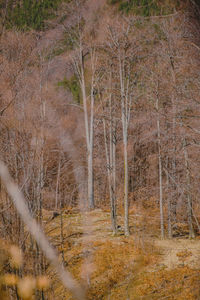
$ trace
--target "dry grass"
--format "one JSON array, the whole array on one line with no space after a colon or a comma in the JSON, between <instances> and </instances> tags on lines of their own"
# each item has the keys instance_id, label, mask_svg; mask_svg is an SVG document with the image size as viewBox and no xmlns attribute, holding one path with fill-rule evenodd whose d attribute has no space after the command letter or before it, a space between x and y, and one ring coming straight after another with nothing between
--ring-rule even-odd
<instances>
[{"instance_id":1,"label":"dry grass","mask_svg":"<svg viewBox=\"0 0 200 300\"><path fill-rule=\"evenodd\" d=\"M180 239L168 239L164 240L156 240L155 244L156 246L157 247L161 249L162 253L162 262L167 268L172 269L179 267L184 264L185 265L192 268L196 269L200 268L200 259L199 261L200 253L200 241L198 240Z\"/></svg>"},{"instance_id":2,"label":"dry grass","mask_svg":"<svg viewBox=\"0 0 200 300\"><path fill-rule=\"evenodd\" d=\"M171 270L165 269L161 269L154 272L146 272L138 276L136 280L132 282L130 286L128 291L130 295L130 299L139 300L139 299L150 300L156 299L159 300L163 299L176 300L195 300L199 299L200 285L200 277L199 279L200 272L192 269L188 267L183 267L181 268L176 268Z\"/></svg>"},{"instance_id":3,"label":"dry grass","mask_svg":"<svg viewBox=\"0 0 200 300\"><path fill-rule=\"evenodd\" d=\"M77 213L75 214L64 215L64 255L66 263L76 278L88 287L87 294L87 299L111 299L115 300L119 299L126 300L127 298L135 300L166 299L180 300L187 299L196 299L199 292L199 271L193 268L198 260L198 252L200 248L200 241L196 240L194 241L181 239L165 240L161 240L155 237L159 235L158 228L155 235L149 234L151 229L157 226L157 219L150 229L147 222L148 218L141 209L133 208L130 215L130 223L132 234L128 239L123 236L123 217L118 217L118 223L122 226L122 230L117 236L113 236L110 227L110 218L109 213L98 210L93 211L87 214L87 218L89 218L93 228L87 234L87 226L83 229L81 215ZM50 236L53 243L58 244L60 236L60 218L59 216L46 225L46 230L50 232ZM54 295L54 299L72 299L70 295L64 290L58 280L53 283ZM87 273L87 268L89 269L90 277L87 283L83 277L83 272ZM91 258L89 264L84 264L85 271L82 264L87 257ZM87 251L83 246L88 243Z\"/></svg>"},{"instance_id":4,"label":"dry grass","mask_svg":"<svg viewBox=\"0 0 200 300\"><path fill-rule=\"evenodd\" d=\"M51 213L43 211L44 215L44 228L52 244L57 248L58 252L64 251L64 262L68 268L83 286L87 287L87 300L101 299L126 300L126 299L141 300L167 299L176 300L197 300L200 293L200 284L199 257L200 241L184 239L162 240L155 238L156 235L149 234L150 230L145 222L146 218L145 214L137 208L131 209L130 219L130 223L132 231L132 235L126 239L123 234L123 217L118 217L118 222L122 227L118 235L113 236L111 230L109 213L99 210L95 210L86 214L84 218L80 213L76 212L63 213L63 245L61 242L61 234L60 227L61 215L51 220ZM73 300L72 296L63 287L53 270L49 267L47 271L48 276L52 279L50 287L45 293L47 300ZM14 251L16 260L19 261L20 257L18 251ZM85 224L85 217L91 221Z\"/></svg>"},{"instance_id":5,"label":"dry grass","mask_svg":"<svg viewBox=\"0 0 200 300\"><path fill-rule=\"evenodd\" d=\"M128 277L133 278L139 270L144 269L148 266L155 263L159 258L153 245L139 236L131 235L128 239L123 236L123 218L118 217L118 223L121 224L122 228L118 235L114 236L112 234L110 222L110 214L99 210L95 210L88 213L86 217L90 220L91 229L87 232L87 224L83 225L81 214L69 214L63 215L64 231L64 254L65 262L70 270L79 281L86 285L88 289L87 294L88 299L102 299L108 295L112 289L124 282ZM54 245L56 245L58 250L60 249L60 215L53 220L45 224L45 229ZM66 291L62 287L58 280L53 283L54 299L70 299L70 295L66 295ZM87 272L88 267L90 275L89 282L85 282L87 277L82 275ZM131 226L134 231L136 221L135 217L131 219ZM84 263L88 258L88 264Z\"/></svg>"}]
</instances>

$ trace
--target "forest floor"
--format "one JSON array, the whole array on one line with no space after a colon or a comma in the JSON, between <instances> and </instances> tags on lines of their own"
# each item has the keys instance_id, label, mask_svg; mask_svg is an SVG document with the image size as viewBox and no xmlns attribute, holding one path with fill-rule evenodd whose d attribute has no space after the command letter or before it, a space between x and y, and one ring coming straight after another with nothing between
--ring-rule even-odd
<instances>
[{"instance_id":1,"label":"forest floor","mask_svg":"<svg viewBox=\"0 0 200 300\"><path fill-rule=\"evenodd\" d=\"M98 209L91 212L81 214L75 211L63 211L62 216L52 217L52 212L44 211L44 228L52 244L58 249L61 258L68 269L73 273L75 277L85 285L89 285L88 294L88 299L120 299L125 300L129 299L133 300L146 299L175 299L179 300L200 299L200 239L190 240L186 238L181 238L167 239L163 240L159 239L159 231L154 230L155 224L147 224L145 219L139 214L131 214L130 219L131 236L127 238L123 234L123 217L118 217L118 223L120 226L118 234L114 236L111 231L110 218L109 212ZM53 299L72 299L70 295L66 293L59 281L55 279L52 284L51 294L54 293ZM53 271L49 269L49 276L53 277ZM61 228L63 223L63 231Z\"/></svg>"},{"instance_id":2,"label":"forest floor","mask_svg":"<svg viewBox=\"0 0 200 300\"><path fill-rule=\"evenodd\" d=\"M183 265L183 264L193 268L200 268L200 240L192 240L180 238L175 238L177 239L156 240L155 243L156 247L158 247L162 252L162 262L167 268L172 269L179 266Z\"/></svg>"}]
</instances>

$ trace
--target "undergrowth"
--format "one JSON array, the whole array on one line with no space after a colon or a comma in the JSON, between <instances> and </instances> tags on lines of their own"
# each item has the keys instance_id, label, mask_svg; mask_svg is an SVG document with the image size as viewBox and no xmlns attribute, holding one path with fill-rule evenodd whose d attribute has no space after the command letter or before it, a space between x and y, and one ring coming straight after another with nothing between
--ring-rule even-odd
<instances>
[{"instance_id":1,"label":"undergrowth","mask_svg":"<svg viewBox=\"0 0 200 300\"><path fill-rule=\"evenodd\" d=\"M64 256L60 255L60 259L64 259L64 264L73 275L87 290L87 299L92 300L105 299L116 300L120 299L141 300L158 300L162 299L179 300L195 300L199 299L200 291L200 271L184 265L185 261L193 254L188 251L178 251L177 255L181 264L172 269L168 269L162 262L162 257L163 253L145 234L145 228L140 236L135 233L128 238L121 236L112 236L106 226L110 216L104 212L97 210L87 214L93 225L91 236L86 232L82 226L82 218L79 212L71 214L63 212L63 244L61 248L60 223L60 215L53 219L49 213L45 219L45 230L50 240L61 254L64 249ZM33 277L20 278L11 272L4 277L1 277L0 284L2 287L6 284L12 288L15 286L20 290L20 284L29 284L32 293L48 280L44 277L35 281ZM49 277L53 279L47 294L49 300L56 299L72 299L70 293L64 288L59 280L55 275L55 271L49 266L46 272ZM1 266L5 264L6 251L9 252L9 256L16 264L20 266L22 260L20 252L17 247L11 248L7 247L0 256L2 260ZM100 232L95 230L99 225L102 229ZM6 272L1 269L2 274Z\"/></svg>"},{"instance_id":2,"label":"undergrowth","mask_svg":"<svg viewBox=\"0 0 200 300\"><path fill-rule=\"evenodd\" d=\"M195 300L199 299L200 285L200 271L194 270L188 267L182 267L169 270L165 269L152 272L146 272L139 275L135 281L133 281L131 287L129 288L129 292L131 296L130 300L131 299L139 300L141 297L145 300L149 299L153 300L154 299L159 300L159 299L182 300Z\"/></svg>"},{"instance_id":3,"label":"undergrowth","mask_svg":"<svg viewBox=\"0 0 200 300\"><path fill-rule=\"evenodd\" d=\"M27 29L44 30L44 21L55 16L55 12L62 1L68 2L71 0L27 0L17 1L9 0L7 1L3 1L0 5L0 15L5 13L2 12L7 8L6 17L6 27L9 28L15 27L20 30L29 30Z\"/></svg>"},{"instance_id":4,"label":"undergrowth","mask_svg":"<svg viewBox=\"0 0 200 300\"><path fill-rule=\"evenodd\" d=\"M70 91L73 97L73 99L76 103L80 104L81 102L81 89L79 84L78 79L74 74L70 79L68 79L65 77L63 81L59 81L58 84L59 87L63 87L69 91Z\"/></svg>"},{"instance_id":5,"label":"undergrowth","mask_svg":"<svg viewBox=\"0 0 200 300\"><path fill-rule=\"evenodd\" d=\"M156 0L157 1L147 0L131 0L127 1L121 0L108 0L108 3L112 5L117 5L119 10L120 11L127 14L131 13L145 17L147 17L157 15L166 15L174 12L174 10L180 8L181 4L181 1L175 0L177 1L169 0L162 1Z\"/></svg>"},{"instance_id":6,"label":"undergrowth","mask_svg":"<svg viewBox=\"0 0 200 300\"><path fill-rule=\"evenodd\" d=\"M34 295L38 294L42 295L45 290L49 288L50 281L47 276L42 275L38 276L33 276L33 274L24 273L22 272L23 268L24 260L22 252L20 248L15 245L10 244L4 241L0 240L0 299L3 300L11 299L12 298L26 300L31 300L35 299Z\"/></svg>"}]
</instances>

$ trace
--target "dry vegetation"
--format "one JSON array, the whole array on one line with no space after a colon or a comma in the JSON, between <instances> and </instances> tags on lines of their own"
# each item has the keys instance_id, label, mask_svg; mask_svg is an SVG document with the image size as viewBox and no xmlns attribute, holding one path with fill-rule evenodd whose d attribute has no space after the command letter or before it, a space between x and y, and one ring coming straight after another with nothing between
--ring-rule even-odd
<instances>
[{"instance_id":1,"label":"dry vegetation","mask_svg":"<svg viewBox=\"0 0 200 300\"><path fill-rule=\"evenodd\" d=\"M143 230L127 238L123 236L122 232L115 236L112 235L109 214L99 209L87 214L93 225L93 231L88 235L83 229L82 216L78 213L73 211L65 213L63 210L63 240L61 239L60 224L60 216L55 217L52 221L52 214L44 211L44 228L52 243L56 247L60 253L60 258L77 279L84 285L88 285L86 273L90 273L89 288L87 292L87 299L128 299L165 299L165 298L177 300L186 299L198 299L200 290L199 286L200 282L199 277L199 254L200 240L190 241L185 239L167 240L162 240L155 238L150 238L147 232ZM2 280L2 286L12 287L16 286L23 299L29 299L29 296L20 292L22 283L27 289L27 295L34 292L35 289L44 289L47 299L72 299L70 295L65 290L52 269L48 267L46 273L51 280L49 286L49 279L42 277L33 279L31 269L25 278L20 279L15 272L3 275ZM22 261L22 255L17 247L6 245L1 242L2 259L8 255L11 257L10 265L19 268L24 260L25 265L27 258L30 265L29 255L26 253ZM139 222L142 228L142 224L140 220L131 215L130 222L133 227ZM84 249L85 239L89 245L88 249ZM86 266L84 263L90 256L90 261Z\"/></svg>"},{"instance_id":2,"label":"dry vegetation","mask_svg":"<svg viewBox=\"0 0 200 300\"><path fill-rule=\"evenodd\" d=\"M88 215L93 224L93 230L90 237L87 233L83 234L81 223L81 216L78 214L64 215L65 224L66 224L64 231L65 238L64 247L64 258L66 263L70 268L76 277L81 281L81 266L87 255L91 255L92 259L89 266L91 272L90 285L88 292L88 299L127 299L128 296L131 299L169 299L198 299L199 295L199 254L200 240L188 241L187 239L165 240L149 237L148 233L143 230L126 239L121 232L117 236L113 236L110 227L109 214L100 210L96 210ZM47 225L48 231L52 230L50 234L53 244L56 240L59 249L59 239L60 235L59 226L59 216ZM66 293L59 283L54 283L55 298L59 299L58 295L66 297ZM131 226L136 227L139 222L141 229L144 224L139 218L131 215L130 220ZM82 245L85 238L90 246L90 253L84 253Z\"/></svg>"},{"instance_id":3,"label":"dry vegetation","mask_svg":"<svg viewBox=\"0 0 200 300\"><path fill-rule=\"evenodd\" d=\"M199 160L200 130L199 121L200 103L199 96L200 70L199 8L194 1L142 1L143 5L138 7L139 1L104 1L92 0L56 1L53 12L51 0L46 8L43 0L42 17L34 26L33 18L23 14L27 1L10 1L3 1L0 5L2 25L0 35L0 159L6 163L13 178L24 195L31 215L40 224L49 240L59 254L59 259L86 291L86 299L125 300L196 300L200 299L200 243ZM19 215L1 180L0 182L0 299L13 300L29 299L44 300L70 300L74 297L65 288ZM21 13L22 19L15 16L16 8ZM37 12L39 1L35 7L33 17ZM13 18L9 23L7 17Z\"/></svg>"}]
</instances>

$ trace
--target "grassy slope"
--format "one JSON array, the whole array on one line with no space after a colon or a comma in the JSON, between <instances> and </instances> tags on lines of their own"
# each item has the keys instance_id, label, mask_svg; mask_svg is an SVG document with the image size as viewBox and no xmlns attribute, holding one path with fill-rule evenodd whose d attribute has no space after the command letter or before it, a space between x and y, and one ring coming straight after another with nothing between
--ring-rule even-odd
<instances>
[{"instance_id":1,"label":"grassy slope","mask_svg":"<svg viewBox=\"0 0 200 300\"><path fill-rule=\"evenodd\" d=\"M131 216L131 222L132 234L129 238L125 238L120 230L118 236L112 236L110 228L110 220L109 213L100 210L96 210L87 214L85 221L79 213L63 214L64 228L64 240L63 249L60 242L60 216L52 220L48 218L45 228L52 242L60 252L64 251L64 259L67 266L72 272L74 276L86 284L87 278L86 269L90 274L90 286L88 290L88 299L127 299L127 295L131 299L172 299L198 299L199 287L200 279L199 281L198 259L198 250L200 246L200 240L192 241L185 240L161 241L155 236L153 238L145 227L140 215L136 217ZM58 280L53 281L54 299L71 299ZM119 217L119 223L122 225L123 220ZM87 226L92 226L92 230Z\"/></svg>"}]
</instances>

